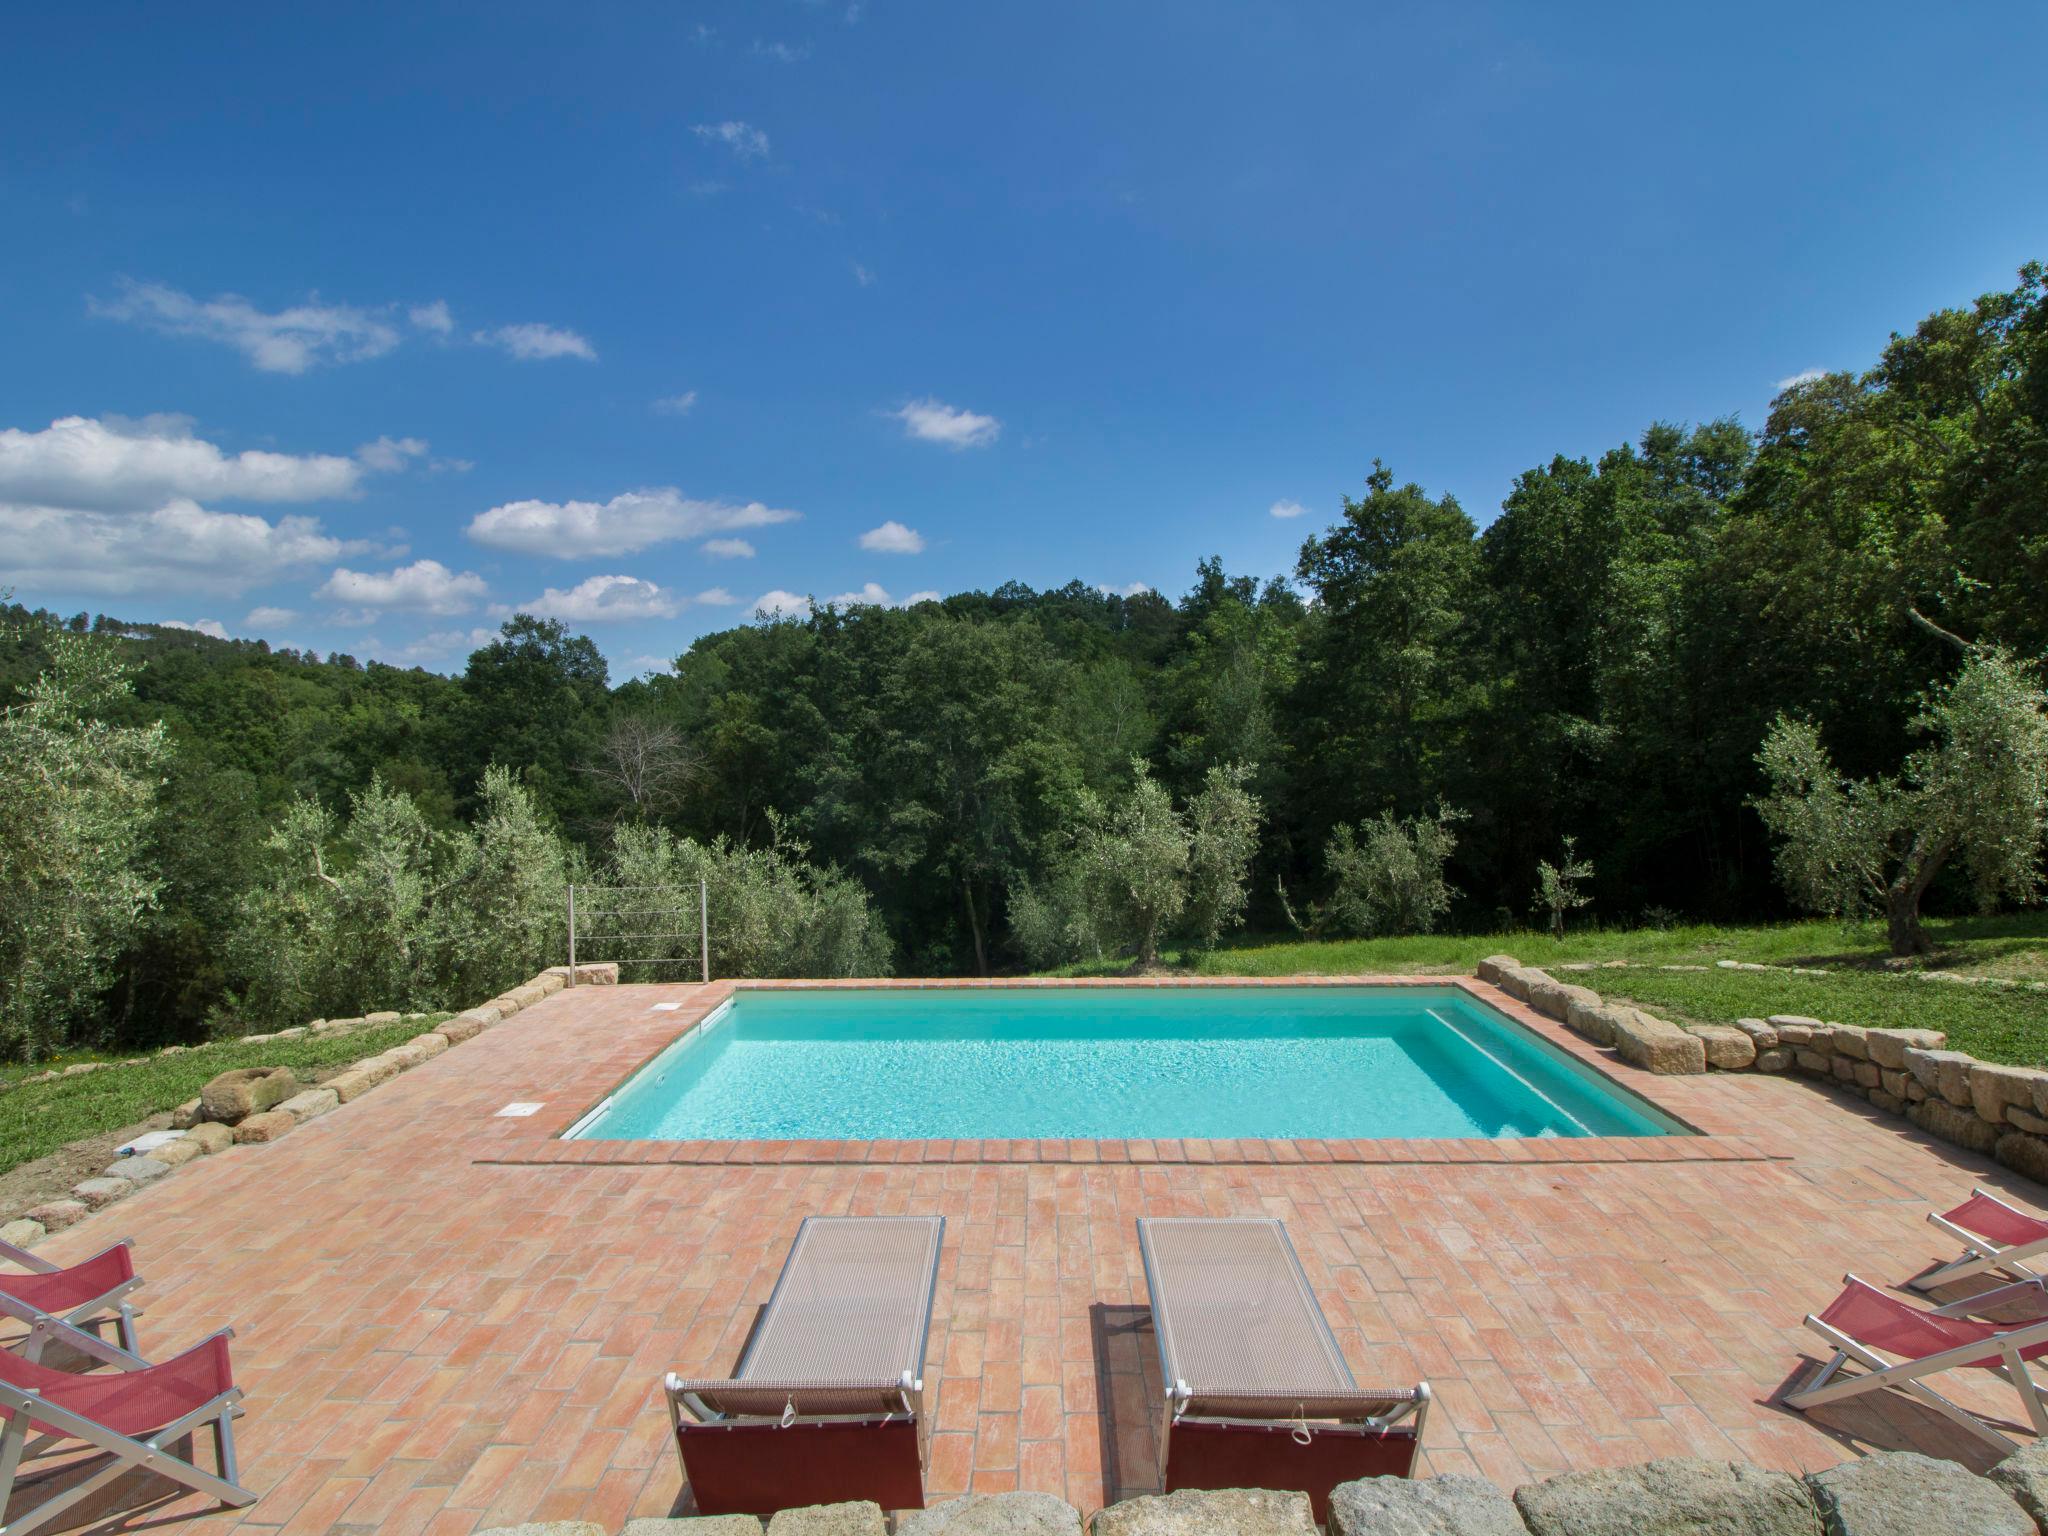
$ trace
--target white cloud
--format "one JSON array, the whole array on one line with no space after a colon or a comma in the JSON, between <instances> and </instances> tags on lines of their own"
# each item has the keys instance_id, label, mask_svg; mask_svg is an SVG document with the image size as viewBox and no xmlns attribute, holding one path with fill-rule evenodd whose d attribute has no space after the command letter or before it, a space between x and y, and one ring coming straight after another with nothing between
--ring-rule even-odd
<instances>
[{"instance_id":1,"label":"white cloud","mask_svg":"<svg viewBox=\"0 0 2048 1536\"><path fill-rule=\"evenodd\" d=\"M923 602L942 600L942 594L934 589L925 589L911 594L903 600L902 606L907 608L915 606Z\"/></svg>"},{"instance_id":2,"label":"white cloud","mask_svg":"<svg viewBox=\"0 0 2048 1536\"><path fill-rule=\"evenodd\" d=\"M213 619L202 619L194 621L170 620L158 621L160 627L194 632L224 640L230 638L228 632L220 620Z\"/></svg>"},{"instance_id":3,"label":"white cloud","mask_svg":"<svg viewBox=\"0 0 2048 1536\"><path fill-rule=\"evenodd\" d=\"M601 575L590 577L570 589L547 588L539 597L518 605L522 611L576 623L674 618L688 602L683 596L651 582L627 575Z\"/></svg>"},{"instance_id":4,"label":"white cloud","mask_svg":"<svg viewBox=\"0 0 2048 1536\"><path fill-rule=\"evenodd\" d=\"M703 553L714 558L754 558L757 552L754 545L745 539L735 538L715 538L705 542L701 547Z\"/></svg>"},{"instance_id":5,"label":"white cloud","mask_svg":"<svg viewBox=\"0 0 2048 1536\"><path fill-rule=\"evenodd\" d=\"M451 335L456 326L449 306L445 300L436 300L429 304L412 306L407 314L411 324L417 329L443 336Z\"/></svg>"},{"instance_id":6,"label":"white cloud","mask_svg":"<svg viewBox=\"0 0 2048 1536\"><path fill-rule=\"evenodd\" d=\"M603 504L584 501L557 503L530 500L501 504L478 514L467 527L468 537L487 546L529 554L573 558L624 555L661 543L796 520L800 514L755 502L742 505L685 498L675 487L628 491Z\"/></svg>"},{"instance_id":7,"label":"white cloud","mask_svg":"<svg viewBox=\"0 0 2048 1536\"><path fill-rule=\"evenodd\" d=\"M410 461L427 455L430 447L425 440L413 437L394 439L385 434L375 441L358 447L356 458L365 468L382 473L395 473L404 469Z\"/></svg>"},{"instance_id":8,"label":"white cloud","mask_svg":"<svg viewBox=\"0 0 2048 1536\"><path fill-rule=\"evenodd\" d=\"M647 654L643 654L632 659L631 663L636 675L656 674L661 675L672 675L674 670L674 659Z\"/></svg>"},{"instance_id":9,"label":"white cloud","mask_svg":"<svg viewBox=\"0 0 2048 1536\"><path fill-rule=\"evenodd\" d=\"M713 587L698 593L693 600L697 605L712 606L732 606L739 600L728 590L722 587Z\"/></svg>"},{"instance_id":10,"label":"white cloud","mask_svg":"<svg viewBox=\"0 0 2048 1536\"><path fill-rule=\"evenodd\" d=\"M287 625L295 621L299 615L293 609L264 605L252 609L245 617L243 624L244 629L254 629Z\"/></svg>"},{"instance_id":11,"label":"white cloud","mask_svg":"<svg viewBox=\"0 0 2048 1536\"><path fill-rule=\"evenodd\" d=\"M233 595L268 584L292 571L371 549L365 542L340 540L324 534L317 519L292 515L273 522L255 514L213 512L186 498L174 498L149 511L112 512L0 501L0 569L20 585L107 594L174 591Z\"/></svg>"},{"instance_id":12,"label":"white cloud","mask_svg":"<svg viewBox=\"0 0 2048 1536\"><path fill-rule=\"evenodd\" d=\"M810 614L812 606L808 598L782 589L775 589L761 595L756 601L754 607L754 616L772 619L802 619Z\"/></svg>"},{"instance_id":13,"label":"white cloud","mask_svg":"<svg viewBox=\"0 0 2048 1536\"><path fill-rule=\"evenodd\" d=\"M472 338L479 343L496 347L523 361L575 357L592 361L597 359L597 352L586 338L572 330L535 322L500 326L475 332Z\"/></svg>"},{"instance_id":14,"label":"white cloud","mask_svg":"<svg viewBox=\"0 0 2048 1536\"><path fill-rule=\"evenodd\" d=\"M753 43L752 52L757 56L767 58L779 63L790 64L803 61L811 55L812 50L809 44L795 46L779 41L764 43L758 39Z\"/></svg>"},{"instance_id":15,"label":"white cloud","mask_svg":"<svg viewBox=\"0 0 2048 1536\"><path fill-rule=\"evenodd\" d=\"M895 598L878 583L869 580L859 590L837 594L829 600L831 606L838 607L876 606L892 608L908 608L922 602L940 600L941 594L935 590L919 590L900 600Z\"/></svg>"},{"instance_id":16,"label":"white cloud","mask_svg":"<svg viewBox=\"0 0 2048 1536\"><path fill-rule=\"evenodd\" d=\"M679 416L689 415L698 400L698 391L690 390L678 395L658 398L652 402L652 409L659 414Z\"/></svg>"},{"instance_id":17,"label":"white cloud","mask_svg":"<svg viewBox=\"0 0 2048 1536\"><path fill-rule=\"evenodd\" d=\"M907 435L916 440L939 443L954 449L986 446L994 442L1000 431L1000 423L995 417L950 406L931 397L910 402L888 415L903 422Z\"/></svg>"},{"instance_id":18,"label":"white cloud","mask_svg":"<svg viewBox=\"0 0 2048 1536\"><path fill-rule=\"evenodd\" d=\"M919 554L926 548L926 542L922 535L899 521L890 520L863 533L858 541L860 547L867 551L897 554Z\"/></svg>"},{"instance_id":19,"label":"white cloud","mask_svg":"<svg viewBox=\"0 0 2048 1536\"><path fill-rule=\"evenodd\" d=\"M0 502L24 502L79 509L137 511L174 497L294 502L349 496L358 488L361 467L349 458L331 455L295 455L253 450L232 454L195 435L189 418L156 414L142 419L63 417L42 431L0 430Z\"/></svg>"},{"instance_id":20,"label":"white cloud","mask_svg":"<svg viewBox=\"0 0 2048 1536\"><path fill-rule=\"evenodd\" d=\"M1773 390L1778 393L1827 377L1827 369L1811 368L1777 380Z\"/></svg>"},{"instance_id":21,"label":"white cloud","mask_svg":"<svg viewBox=\"0 0 2048 1536\"><path fill-rule=\"evenodd\" d=\"M766 157L770 150L770 140L766 133L743 121L729 120L714 124L697 124L691 130L702 140L723 144L742 160L754 160Z\"/></svg>"},{"instance_id":22,"label":"white cloud","mask_svg":"<svg viewBox=\"0 0 2048 1536\"><path fill-rule=\"evenodd\" d=\"M454 573L435 559L423 559L381 574L337 568L315 595L329 600L366 609L400 609L447 615L467 612L488 593L484 578L472 572Z\"/></svg>"},{"instance_id":23,"label":"white cloud","mask_svg":"<svg viewBox=\"0 0 2048 1536\"><path fill-rule=\"evenodd\" d=\"M467 659L469 654L488 645L498 637L498 632L489 628L475 627L429 632L388 654L396 661L418 665L429 665ZM373 640L366 648L379 648Z\"/></svg>"},{"instance_id":24,"label":"white cloud","mask_svg":"<svg viewBox=\"0 0 2048 1536\"><path fill-rule=\"evenodd\" d=\"M198 337L235 348L259 370L299 375L317 364L363 361L387 354L399 344L401 334L384 314L351 306L322 303L316 295L301 304L268 313L238 295L225 294L203 301L167 285L122 279L114 300L89 300L90 311L108 318L132 322L167 334Z\"/></svg>"},{"instance_id":25,"label":"white cloud","mask_svg":"<svg viewBox=\"0 0 2048 1536\"><path fill-rule=\"evenodd\" d=\"M876 275L872 269L859 262L853 262L852 267L853 273L859 286L864 287L872 286L876 280Z\"/></svg>"},{"instance_id":26,"label":"white cloud","mask_svg":"<svg viewBox=\"0 0 2048 1536\"><path fill-rule=\"evenodd\" d=\"M1270 516L1277 519L1293 519L1303 516L1307 510L1300 502L1290 499L1281 499L1272 503L1269 509Z\"/></svg>"},{"instance_id":27,"label":"white cloud","mask_svg":"<svg viewBox=\"0 0 2048 1536\"><path fill-rule=\"evenodd\" d=\"M1134 582L1121 586L1114 586L1106 584L1098 584L1096 590L1106 596L1117 596L1129 598L1148 593L1153 590L1150 585L1142 582Z\"/></svg>"}]
</instances>

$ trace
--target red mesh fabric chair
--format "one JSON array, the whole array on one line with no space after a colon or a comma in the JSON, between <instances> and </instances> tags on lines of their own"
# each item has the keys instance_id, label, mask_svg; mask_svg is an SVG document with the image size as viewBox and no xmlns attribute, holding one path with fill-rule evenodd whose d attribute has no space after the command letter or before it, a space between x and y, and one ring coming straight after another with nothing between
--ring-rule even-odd
<instances>
[{"instance_id":1,"label":"red mesh fabric chair","mask_svg":"<svg viewBox=\"0 0 2048 1536\"><path fill-rule=\"evenodd\" d=\"M0 1275L0 1313L22 1324L28 1331L18 1346L29 1361L39 1361L47 1344L60 1340L104 1363L130 1368L144 1363L138 1355L134 1310L126 1298L141 1282L134 1272L129 1243L125 1240L73 1266L60 1268L7 1244L11 1257L34 1264L33 1273ZM89 1325L109 1321L114 1324L121 1344L117 1351L105 1343Z\"/></svg>"},{"instance_id":2,"label":"red mesh fabric chair","mask_svg":"<svg viewBox=\"0 0 2048 1536\"><path fill-rule=\"evenodd\" d=\"M923 1509L923 1367L944 1228L943 1217L810 1217L803 1222L751 1341L730 1380L692 1380L670 1373L664 1383L685 1478L700 1514L761 1514L813 1504L871 1500L886 1509Z\"/></svg>"},{"instance_id":3,"label":"red mesh fabric chair","mask_svg":"<svg viewBox=\"0 0 2048 1536\"><path fill-rule=\"evenodd\" d=\"M250 1505L257 1496L238 1485L231 1426L242 1393L234 1386L228 1348L232 1330L224 1330L172 1360L113 1373L80 1375L56 1370L0 1349L0 1512L12 1497L23 1462L65 1442L81 1442L103 1453L107 1464L88 1477L8 1520L0 1528L5 1536L18 1536L37 1528L135 1467L142 1467L232 1506ZM168 1447L209 1422L214 1431L218 1476L172 1454Z\"/></svg>"},{"instance_id":4,"label":"red mesh fabric chair","mask_svg":"<svg viewBox=\"0 0 2048 1536\"><path fill-rule=\"evenodd\" d=\"M2038 1280L2011 1284L1942 1308L1921 1310L1850 1275L1840 1295L1819 1314L1806 1317L1806 1325L1834 1346L1832 1358L1817 1367L1804 1384L1784 1398L1787 1405L1803 1411L1873 1391L1898 1389L2006 1452L2018 1449L2020 1444L1928 1386L1925 1378L1958 1369L1990 1372L2014 1387L2037 1435L2048 1436L2048 1410L2027 1364L2048 1355L2048 1292ZM1984 1321L1967 1314L2015 1303L2027 1303L2035 1318L2021 1323ZM1864 1368L1862 1374L1842 1375L1851 1362Z\"/></svg>"},{"instance_id":5,"label":"red mesh fabric chair","mask_svg":"<svg viewBox=\"0 0 2048 1536\"><path fill-rule=\"evenodd\" d=\"M1318 1521L1328 1523L1330 1493L1341 1482L1378 1475L1411 1476L1430 1400L1429 1386L1360 1389L1354 1381L1281 1222L1267 1219L1139 1218L1137 1225L1164 1385L1159 1451L1166 1491L1247 1487L1305 1491Z\"/></svg>"},{"instance_id":6,"label":"red mesh fabric chair","mask_svg":"<svg viewBox=\"0 0 2048 1536\"><path fill-rule=\"evenodd\" d=\"M1913 1289L1924 1291L1995 1270L2024 1281L2044 1278L2030 1263L2048 1252L2048 1221L2009 1204L1983 1188L1976 1188L1969 1199L1947 1212L1928 1214L1930 1223L1962 1243L1964 1252L1958 1259L1929 1271L1909 1283Z\"/></svg>"}]
</instances>

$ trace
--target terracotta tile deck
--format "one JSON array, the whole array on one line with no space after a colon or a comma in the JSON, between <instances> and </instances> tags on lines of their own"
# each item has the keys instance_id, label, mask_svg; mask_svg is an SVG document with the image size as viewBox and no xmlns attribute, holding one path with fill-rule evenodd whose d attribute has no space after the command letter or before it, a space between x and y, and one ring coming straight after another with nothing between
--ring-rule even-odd
<instances>
[{"instance_id":1,"label":"terracotta tile deck","mask_svg":"<svg viewBox=\"0 0 2048 1536\"><path fill-rule=\"evenodd\" d=\"M2038 1207L2048 1192L1828 1090L1776 1077L1649 1078L1541 1022L1535 1026L1707 1134L1629 1143L719 1143L665 1146L550 1141L725 990L629 986L564 992L271 1146L240 1148L194 1165L52 1240L45 1251L66 1261L132 1235L145 1286L144 1352L161 1355L229 1322L249 1411L239 1430L245 1481L265 1495L252 1509L175 1526L447 1536L528 1519L587 1518L607 1525L677 1507L682 1490L657 1383L666 1369L711 1376L730 1370L802 1217L816 1213L943 1212L949 1221L927 1372L936 1405L928 1494L1024 1487L1060 1493L1085 1510L1156 1487L1151 1405L1159 1389L1132 1222L1138 1214L1253 1213L1284 1218L1361 1382L1430 1380L1436 1393L1423 1470L1481 1472L1506 1487L1568 1467L1689 1453L1813 1468L1872 1447L1919 1449L1984 1465L1990 1459L1942 1420L1900 1399L1804 1419L1769 1400L1811 1357L1800 1317L1832 1296L1844 1270L1895 1283L1944 1254L1923 1214L1983 1183ZM127 1530L189 1513L196 1500L139 1502L161 1484L125 1489ZM1987 1385L1962 1384L1964 1401L2003 1412ZM495 1117L518 1099L545 1104L531 1120Z\"/></svg>"}]
</instances>

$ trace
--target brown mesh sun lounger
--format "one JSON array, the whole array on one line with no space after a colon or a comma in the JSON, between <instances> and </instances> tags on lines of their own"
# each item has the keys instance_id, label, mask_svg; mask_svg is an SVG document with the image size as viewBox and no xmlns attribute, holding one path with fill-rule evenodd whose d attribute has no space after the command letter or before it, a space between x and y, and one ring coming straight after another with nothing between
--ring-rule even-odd
<instances>
[{"instance_id":1,"label":"brown mesh sun lounger","mask_svg":"<svg viewBox=\"0 0 2048 1536\"><path fill-rule=\"evenodd\" d=\"M871 1499L886 1509L922 1509L924 1436L922 1376L945 1220L935 1217L811 1217L804 1221L732 1380L687 1380L670 1373L665 1383L684 1473L702 1514L758 1514L817 1504Z\"/></svg>"},{"instance_id":2,"label":"brown mesh sun lounger","mask_svg":"<svg viewBox=\"0 0 2048 1536\"><path fill-rule=\"evenodd\" d=\"M1315 1298L1282 1223L1268 1219L1140 1218L1137 1227L1165 1384L1159 1449L1166 1489L1264 1488L1308 1492L1318 1521L1327 1522L1329 1493L1337 1483L1374 1475L1411 1476L1430 1397L1427 1383L1404 1389L1358 1389Z\"/></svg>"}]
</instances>

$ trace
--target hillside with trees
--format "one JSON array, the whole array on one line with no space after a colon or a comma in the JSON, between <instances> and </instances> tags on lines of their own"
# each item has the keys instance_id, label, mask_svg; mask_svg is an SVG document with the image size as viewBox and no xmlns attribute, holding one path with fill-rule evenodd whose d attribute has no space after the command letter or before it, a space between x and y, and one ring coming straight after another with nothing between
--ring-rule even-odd
<instances>
[{"instance_id":1,"label":"hillside with trees","mask_svg":"<svg viewBox=\"0 0 2048 1536\"><path fill-rule=\"evenodd\" d=\"M1925 947L1917 915L2037 898L2047 740L2038 663L2048 651L2048 286L2036 264L2014 286L1895 334L1868 372L1812 378L1779 395L1764 426L1656 423L1591 459L1561 455L1520 475L1489 523L1377 461L1288 573L1232 573L1205 559L1180 596L1004 586L899 608L831 608L702 636L664 673L613 685L598 647L554 622L517 616L453 678L118 620L7 609L0 644L0 1051L183 1039L368 1008L457 1004L556 956L567 879L712 883L714 948L724 974L986 973L1098 954L1150 958L1167 937L1201 945L1237 924L1329 934L1631 922L1648 913L1728 920L1804 911L1888 912L1899 953Z\"/></svg>"}]
</instances>

